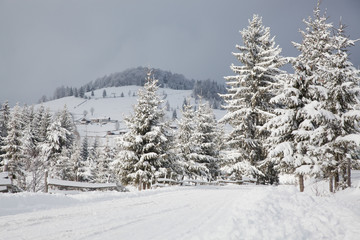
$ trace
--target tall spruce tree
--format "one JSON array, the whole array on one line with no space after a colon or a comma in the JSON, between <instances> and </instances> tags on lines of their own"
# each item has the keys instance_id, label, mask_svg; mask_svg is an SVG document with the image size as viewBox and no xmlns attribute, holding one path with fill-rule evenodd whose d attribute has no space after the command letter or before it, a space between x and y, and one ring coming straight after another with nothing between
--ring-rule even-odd
<instances>
[{"instance_id":1,"label":"tall spruce tree","mask_svg":"<svg viewBox=\"0 0 360 240\"><path fill-rule=\"evenodd\" d=\"M355 42L347 37L344 32L344 25L340 23L340 27L332 38L331 43L332 47L331 51L323 54L325 62L317 66L322 73L324 86L328 91L327 98L322 104L322 108L330 113L331 117L324 125L325 132L323 145L319 155L321 166L326 177L329 177L329 186L331 193L339 187L339 176L341 173L343 181L342 186L346 185L351 186L351 165L352 161L360 159L357 153L360 145L359 133L360 111L355 108L359 104L359 100L356 95L359 91L359 82L360 84L359 70L354 68L348 57L347 50L350 46L354 46Z\"/></svg>"},{"instance_id":2,"label":"tall spruce tree","mask_svg":"<svg viewBox=\"0 0 360 240\"><path fill-rule=\"evenodd\" d=\"M152 76L151 72L148 72L144 88L139 90L137 103L134 107L134 114L126 118L125 120L129 130L123 137L122 141L120 141L120 152L114 162L119 177L124 184L133 184L144 183L144 186L149 185L153 179L162 176L167 172L172 171L172 164L169 157L169 146L171 139L170 129L163 119L164 115L164 111L161 107L162 101L157 94L158 86L158 81Z\"/></svg>"},{"instance_id":3,"label":"tall spruce tree","mask_svg":"<svg viewBox=\"0 0 360 240\"><path fill-rule=\"evenodd\" d=\"M221 120L221 122L230 124L233 129L228 137L229 150L226 154L228 157L224 169L227 173L232 175L237 178L241 178L241 175L263 176L257 165L265 158L267 151L264 141L267 137L268 133L262 130L262 126L268 119L272 117L273 107L268 101L276 94L275 90L279 83L280 75L284 73L278 69L286 63L286 59L280 56L281 50L275 43L274 38L270 38L270 28L265 28L262 24L262 18L255 14L252 20L249 20L249 27L240 31L245 46L236 45L236 48L241 52L232 54L242 63L242 66L231 65L231 68L237 75L225 77L226 82L228 86L228 93L221 95L226 104L224 107L228 112Z\"/></svg>"},{"instance_id":4,"label":"tall spruce tree","mask_svg":"<svg viewBox=\"0 0 360 240\"><path fill-rule=\"evenodd\" d=\"M303 38L302 43L292 43L301 52L292 62L294 69L294 74L290 75L282 93L270 100L284 108L276 110L277 116L266 124L271 133L270 139L273 145L268 154L268 160L275 164L281 171L295 173L299 178L300 191L304 191L304 176L307 175L319 177L325 175L330 175L335 170L337 163L336 157L341 151L333 144L349 133L354 133L354 111L350 111L355 99L349 88L356 79L352 73L351 77L339 74L345 66L338 66L339 60L335 60L334 36L332 34L332 24L326 22L328 17L321 14L319 1L317 6L314 10L314 17L304 21L307 27L305 31L301 31ZM345 118L351 115L351 123L348 127L349 122ZM346 72L351 72L349 67ZM340 57L344 60L344 55Z\"/></svg>"}]
</instances>

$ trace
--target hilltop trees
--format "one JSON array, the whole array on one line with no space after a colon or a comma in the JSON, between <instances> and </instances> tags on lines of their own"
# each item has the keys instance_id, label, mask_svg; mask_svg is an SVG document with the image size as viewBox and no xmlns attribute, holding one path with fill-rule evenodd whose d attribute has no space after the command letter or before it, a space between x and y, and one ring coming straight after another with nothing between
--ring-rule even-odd
<instances>
[{"instance_id":1,"label":"hilltop trees","mask_svg":"<svg viewBox=\"0 0 360 240\"><path fill-rule=\"evenodd\" d=\"M228 163L224 169L235 177L239 177L242 175L255 176L259 177L263 175L258 168L258 163L265 158L267 151L264 141L267 137L269 133L260 130L268 119L272 117L273 105L268 102L276 93L276 89L279 83L280 76L283 72L278 69L287 62L280 55L281 49L275 45L274 38L270 38L270 29L263 26L261 17L255 14L249 24L248 28L241 31L244 46L236 45L236 48L241 52L232 54L242 63L242 66L231 65L231 68L237 75L225 77L228 88L228 93L221 95L227 104L224 107L228 112L220 121L229 124L234 128L228 136L228 146L230 151L227 155L226 160Z\"/></svg>"}]
</instances>

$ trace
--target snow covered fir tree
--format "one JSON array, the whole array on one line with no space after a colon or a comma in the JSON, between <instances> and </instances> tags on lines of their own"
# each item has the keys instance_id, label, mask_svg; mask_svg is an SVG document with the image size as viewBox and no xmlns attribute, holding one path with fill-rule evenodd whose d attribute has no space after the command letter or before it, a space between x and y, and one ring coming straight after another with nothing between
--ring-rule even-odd
<instances>
[{"instance_id":1,"label":"snow covered fir tree","mask_svg":"<svg viewBox=\"0 0 360 240\"><path fill-rule=\"evenodd\" d=\"M271 134L270 140L272 146L269 152L267 160L273 163L282 172L295 173L299 178L300 191L304 191L304 176L327 177L334 177L338 180L338 174L345 165L358 158L359 144L359 123L358 100L356 96L359 85L359 73L348 60L345 48L355 43L343 36L341 29L336 35L332 34L332 24L326 22L328 17L321 15L319 3L314 11L314 17L304 21L307 27L305 31L301 31L303 38L302 43L293 43L300 52L299 56L291 61L294 68L294 74L290 74L281 94L271 99L271 101L281 107L276 110L277 115L266 124L268 130ZM330 191L332 191L332 180L330 180Z\"/></svg>"},{"instance_id":2,"label":"snow covered fir tree","mask_svg":"<svg viewBox=\"0 0 360 240\"><path fill-rule=\"evenodd\" d=\"M164 110L161 105L163 102L157 94L158 86L158 81L152 75L150 70L147 75L145 84L143 89L139 90L137 103L134 107L134 113L125 119L129 131L125 135L120 141L119 146L119 152L114 162L114 167L119 179L125 184L141 184L140 188L148 188L153 181L157 178L172 172L172 161L169 155L169 150L172 137L168 124L164 121Z\"/></svg>"},{"instance_id":3,"label":"snow covered fir tree","mask_svg":"<svg viewBox=\"0 0 360 240\"><path fill-rule=\"evenodd\" d=\"M230 65L236 75L226 77L225 79L228 86L228 94L221 94L226 104L224 107L227 111L226 115L220 121L232 125L232 130L227 138L228 144L228 148L224 155L226 164L222 169L237 179L241 179L242 176L255 177L259 180L265 176L259 167L259 163L265 159L267 151L267 146L265 141L270 132L264 131L263 126L273 114L274 107L269 101L277 92L279 85L281 86L280 77L283 73L279 68L286 63L286 59L280 56L281 50L275 43L274 38L270 38L270 28L265 28L262 24L262 19L259 15L254 15L247 28L240 31L244 45L236 45L236 48L241 52L232 54L241 62L242 66Z\"/></svg>"},{"instance_id":4,"label":"snow covered fir tree","mask_svg":"<svg viewBox=\"0 0 360 240\"><path fill-rule=\"evenodd\" d=\"M201 100L196 113L188 98L183 106L182 117L178 122L178 128L175 142L175 151L177 158L177 163L180 170L179 174L190 179L209 180L215 180L220 174L220 158L221 134L221 130L218 125L214 115L208 103L202 103Z\"/></svg>"}]
</instances>

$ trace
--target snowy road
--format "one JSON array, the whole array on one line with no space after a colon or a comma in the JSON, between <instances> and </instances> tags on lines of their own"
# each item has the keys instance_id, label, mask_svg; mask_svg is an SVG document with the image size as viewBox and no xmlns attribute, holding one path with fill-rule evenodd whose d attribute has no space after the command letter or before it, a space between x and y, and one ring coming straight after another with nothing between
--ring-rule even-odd
<instances>
[{"instance_id":1,"label":"snowy road","mask_svg":"<svg viewBox=\"0 0 360 240\"><path fill-rule=\"evenodd\" d=\"M292 186L267 187L262 186L230 186L226 187L181 187L130 193L85 193L74 196L44 195L25 194L16 196L10 195L0 196L0 239L114 239L277 239L357 239L360 235L360 189L352 189L329 197L318 197L305 193L300 193ZM31 207L25 207L27 200ZM39 208L44 210L31 211Z\"/></svg>"}]
</instances>

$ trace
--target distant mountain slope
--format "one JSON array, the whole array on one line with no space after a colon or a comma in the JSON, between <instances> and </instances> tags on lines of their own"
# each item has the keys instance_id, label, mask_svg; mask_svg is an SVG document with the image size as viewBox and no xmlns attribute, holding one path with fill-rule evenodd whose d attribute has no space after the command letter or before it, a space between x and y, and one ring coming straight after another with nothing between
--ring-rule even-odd
<instances>
[{"instance_id":1,"label":"distant mountain slope","mask_svg":"<svg viewBox=\"0 0 360 240\"><path fill-rule=\"evenodd\" d=\"M126 129L124 118L132 113L133 107L137 102L138 97L137 96L138 90L142 87L131 85L133 86L111 87L103 88L95 90L92 92L85 93L85 98L71 96L42 103L43 106L50 109L54 113L63 109L65 104L72 115L76 124L80 136L97 137L104 138L108 133L108 131L112 132L118 135L120 131ZM190 98L193 104L196 104L194 98L192 98L192 90L175 90L167 88L160 88L157 93L163 98L166 116L168 120L172 120L174 112L179 119L181 116L181 109L185 98ZM217 118L221 118L225 112L224 110L213 110ZM85 124L82 120L84 118L92 123ZM103 97L104 90L107 94ZM99 123L95 121L99 119Z\"/></svg>"},{"instance_id":2,"label":"distant mountain slope","mask_svg":"<svg viewBox=\"0 0 360 240\"><path fill-rule=\"evenodd\" d=\"M102 88L128 86L132 85L137 86L143 86L148 69L148 68L142 67L128 69L122 72L113 73L97 79L84 85L79 88L67 87L62 86L57 88L54 93L52 100L70 96L73 96L83 98L92 97L85 93L89 93ZM225 85L211 80L199 81L200 80L187 79L184 75L158 69L152 69L154 78L158 79L161 88L167 88L175 90L192 90L192 94L196 97L200 95L209 100L213 108L219 108L222 100L218 95L218 93L226 93ZM47 102L44 98L39 101L42 102Z\"/></svg>"}]
</instances>

